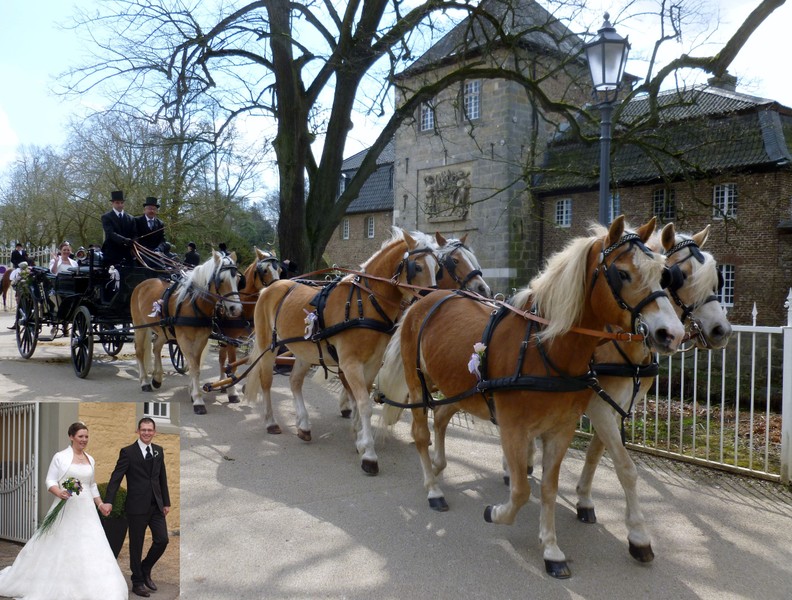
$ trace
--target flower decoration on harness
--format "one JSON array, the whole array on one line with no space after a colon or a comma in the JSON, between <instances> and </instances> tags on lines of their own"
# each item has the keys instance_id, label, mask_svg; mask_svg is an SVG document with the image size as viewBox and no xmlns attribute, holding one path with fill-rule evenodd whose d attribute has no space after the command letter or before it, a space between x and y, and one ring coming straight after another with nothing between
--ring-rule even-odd
<instances>
[{"instance_id":1,"label":"flower decoration on harness","mask_svg":"<svg viewBox=\"0 0 792 600\"><path fill-rule=\"evenodd\" d=\"M316 325L318 318L316 311L309 311L306 309L302 309L306 314L304 321L306 326L305 331L304 337L306 340L311 338L313 336Z\"/></svg>"},{"instance_id":2,"label":"flower decoration on harness","mask_svg":"<svg viewBox=\"0 0 792 600\"><path fill-rule=\"evenodd\" d=\"M146 316L155 318L161 315L162 311L162 299L157 299L159 300L154 301L152 307L152 312Z\"/></svg>"},{"instance_id":3,"label":"flower decoration on harness","mask_svg":"<svg viewBox=\"0 0 792 600\"><path fill-rule=\"evenodd\" d=\"M470 373L475 375L478 380L481 380L481 375L479 368L484 357L487 347L483 342L476 342L473 347L473 352L468 363L468 369Z\"/></svg>"}]
</instances>

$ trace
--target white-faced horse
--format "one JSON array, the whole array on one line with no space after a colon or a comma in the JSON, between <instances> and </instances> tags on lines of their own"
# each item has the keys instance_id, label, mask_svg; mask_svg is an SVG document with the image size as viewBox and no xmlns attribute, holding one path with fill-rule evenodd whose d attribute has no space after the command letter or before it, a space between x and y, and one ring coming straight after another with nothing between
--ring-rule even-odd
<instances>
[{"instance_id":1,"label":"white-faced horse","mask_svg":"<svg viewBox=\"0 0 792 600\"><path fill-rule=\"evenodd\" d=\"M221 303L225 314L232 318L238 317L242 311L237 285L238 277L235 252L226 257L213 250L211 258L191 271L175 283L158 279L148 279L136 286L131 297L131 314L135 332L135 344L141 389L146 392L161 386L163 378L161 351L166 341L175 337L187 363L190 380L189 391L195 414L207 414L199 380L202 356L212 331L212 320L217 303Z\"/></svg>"},{"instance_id":2,"label":"white-faced horse","mask_svg":"<svg viewBox=\"0 0 792 600\"><path fill-rule=\"evenodd\" d=\"M639 330L654 349L667 354L676 350L685 332L660 284L665 258L648 250L644 244L654 231L655 219L633 232L625 232L623 217L617 218L608 230L597 228L592 236L575 239L563 250L550 258L543 272L514 297L511 306L504 303L495 311L492 305L447 292L434 292L414 304L405 314L391 344L400 344L400 352L386 352L379 389L389 398L404 398L405 390L398 377L386 376L392 370L404 373L413 419L412 432L420 458L430 506L446 504L428 450L430 438L426 410L434 404L428 391L436 387L451 402L481 418L496 419L511 478L510 499L506 503L487 507L485 520L510 525L531 493L527 473L528 440L539 436L543 440L540 534L546 568L553 577L569 577L570 571L556 540L554 515L560 465L588 399L593 379L587 365L601 338L633 339ZM608 335L605 327L616 330Z\"/></svg>"},{"instance_id":3,"label":"white-faced horse","mask_svg":"<svg viewBox=\"0 0 792 600\"><path fill-rule=\"evenodd\" d=\"M261 291L255 310L255 331L256 347L250 359L253 363L246 387L246 396L253 401L261 390L264 396L266 425L268 433L281 433L273 417L270 388L272 383L275 351L280 345L286 345L296 358L290 377L290 383L297 419L297 431L300 438L309 441L311 437L311 426L302 394L302 387L305 376L312 365L335 366L344 374L346 384L354 397L358 414L357 450L362 456L362 469L369 474L376 474L379 467L371 427L372 409L369 396L371 384L381 362L382 354L400 315L415 295L410 286L430 287L436 284L437 261L430 247L421 247L411 235L400 229L394 229L393 237L363 265L361 273L349 275L321 289L292 280L279 280Z\"/></svg>"}]
</instances>

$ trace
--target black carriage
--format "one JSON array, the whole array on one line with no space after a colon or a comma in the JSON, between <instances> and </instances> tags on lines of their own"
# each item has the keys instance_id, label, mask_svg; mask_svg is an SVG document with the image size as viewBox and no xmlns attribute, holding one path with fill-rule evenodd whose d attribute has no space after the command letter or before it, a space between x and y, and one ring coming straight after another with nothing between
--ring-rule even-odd
<instances>
[{"instance_id":1,"label":"black carriage","mask_svg":"<svg viewBox=\"0 0 792 600\"><path fill-rule=\"evenodd\" d=\"M87 376L92 365L94 343L99 342L109 356L117 356L125 343L132 340L130 302L132 289L145 279L161 276L161 272L145 267L135 266L121 267L116 271L102 266L98 255L91 251L85 261L78 266L57 275L42 267L29 267L17 282L18 301L15 324L17 345L20 355L26 359L32 356L39 341L52 341L61 333L69 335L71 359L75 374L82 379ZM40 337L45 327L50 327L53 333L49 338Z\"/></svg>"}]
</instances>

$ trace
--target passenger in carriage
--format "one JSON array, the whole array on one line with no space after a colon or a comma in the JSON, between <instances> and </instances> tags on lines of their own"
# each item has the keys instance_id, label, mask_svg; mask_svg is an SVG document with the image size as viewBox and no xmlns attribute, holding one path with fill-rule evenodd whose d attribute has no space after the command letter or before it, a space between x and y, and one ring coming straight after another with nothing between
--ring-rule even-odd
<instances>
[{"instance_id":1,"label":"passenger in carriage","mask_svg":"<svg viewBox=\"0 0 792 600\"><path fill-rule=\"evenodd\" d=\"M105 238L102 248L105 264L107 266L132 265L132 260L131 248L133 239L137 237L137 226L134 218L124 211L124 196L123 191L113 191L111 195L112 209L102 215L101 220L104 232Z\"/></svg>"},{"instance_id":2,"label":"passenger in carriage","mask_svg":"<svg viewBox=\"0 0 792 600\"><path fill-rule=\"evenodd\" d=\"M77 261L71 257L71 244L67 241L63 241L58 248L58 252L53 252L52 258L49 264L49 268L50 272L56 275L59 273L65 272L70 268L76 268L79 266Z\"/></svg>"}]
</instances>

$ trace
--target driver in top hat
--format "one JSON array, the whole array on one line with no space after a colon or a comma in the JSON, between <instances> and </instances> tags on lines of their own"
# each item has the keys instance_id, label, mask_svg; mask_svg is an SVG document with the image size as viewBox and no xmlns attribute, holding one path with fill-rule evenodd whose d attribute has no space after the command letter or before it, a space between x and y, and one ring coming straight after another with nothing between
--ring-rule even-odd
<instances>
[{"instance_id":1,"label":"driver in top hat","mask_svg":"<svg viewBox=\"0 0 792 600\"><path fill-rule=\"evenodd\" d=\"M138 242L146 248L153 251L160 250L165 240L165 236L164 223L157 216L160 205L157 198L153 197L147 197L143 206L144 210L144 214L135 218L137 229Z\"/></svg>"},{"instance_id":2,"label":"driver in top hat","mask_svg":"<svg viewBox=\"0 0 792 600\"><path fill-rule=\"evenodd\" d=\"M111 265L132 264L132 256L131 251L133 239L137 237L137 227L134 218L124 211L124 196L123 191L113 191L111 195L112 209L102 215L101 220L105 238L102 247L102 251L105 265Z\"/></svg>"}]
</instances>

